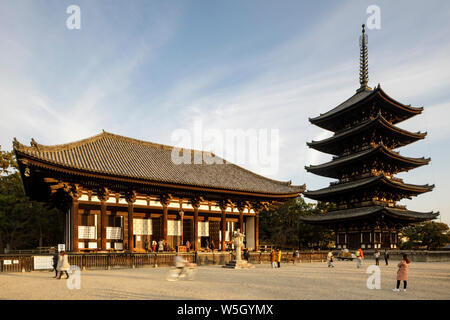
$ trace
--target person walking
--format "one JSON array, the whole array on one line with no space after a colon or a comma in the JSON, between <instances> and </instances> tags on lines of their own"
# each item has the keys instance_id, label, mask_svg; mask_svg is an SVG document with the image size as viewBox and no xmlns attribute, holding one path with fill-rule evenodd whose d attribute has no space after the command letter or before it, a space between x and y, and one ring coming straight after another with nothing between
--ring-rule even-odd
<instances>
[{"instance_id":1,"label":"person walking","mask_svg":"<svg viewBox=\"0 0 450 320\"><path fill-rule=\"evenodd\" d=\"M55 272L55 276L52 278L57 278L58 274L57 266L58 264L59 256L59 252L57 251L56 250L53 256L53 267Z\"/></svg>"},{"instance_id":2,"label":"person walking","mask_svg":"<svg viewBox=\"0 0 450 320\"><path fill-rule=\"evenodd\" d=\"M276 253L274 249L272 249L271 254L271 258L272 268L276 268Z\"/></svg>"},{"instance_id":3,"label":"person walking","mask_svg":"<svg viewBox=\"0 0 450 320\"><path fill-rule=\"evenodd\" d=\"M59 257L57 266L57 270L59 273L59 277L56 279L61 279L61 278L63 271L66 275L67 279L69 278L68 272L67 272L70 268L70 263L69 265L68 257L65 251L61 251Z\"/></svg>"},{"instance_id":4,"label":"person walking","mask_svg":"<svg viewBox=\"0 0 450 320\"><path fill-rule=\"evenodd\" d=\"M187 252L190 252L190 249L191 245L189 240L186 241L186 246Z\"/></svg>"},{"instance_id":5,"label":"person walking","mask_svg":"<svg viewBox=\"0 0 450 320\"><path fill-rule=\"evenodd\" d=\"M387 267L388 264L389 256L389 254L388 249L385 249L384 256L385 262Z\"/></svg>"},{"instance_id":6,"label":"person walking","mask_svg":"<svg viewBox=\"0 0 450 320\"><path fill-rule=\"evenodd\" d=\"M403 254L402 257L402 261L396 266L398 266L397 277L397 283L396 288L393 289L394 293L400 291L399 287L402 280L404 282L404 286L403 291L406 291L407 287L408 274L408 270L410 262L410 260L407 254Z\"/></svg>"},{"instance_id":7,"label":"person walking","mask_svg":"<svg viewBox=\"0 0 450 320\"><path fill-rule=\"evenodd\" d=\"M158 252L163 252L164 250L164 241L161 239L158 243Z\"/></svg>"},{"instance_id":8,"label":"person walking","mask_svg":"<svg viewBox=\"0 0 450 320\"><path fill-rule=\"evenodd\" d=\"M152 251L155 252L156 252L157 248L157 243L154 239L152 242Z\"/></svg>"},{"instance_id":9,"label":"person walking","mask_svg":"<svg viewBox=\"0 0 450 320\"><path fill-rule=\"evenodd\" d=\"M334 256L332 250L330 250L327 255L327 259L328 267L334 267L333 260L334 262Z\"/></svg>"},{"instance_id":10,"label":"person walking","mask_svg":"<svg viewBox=\"0 0 450 320\"><path fill-rule=\"evenodd\" d=\"M361 252L358 250L355 251L356 259L356 265L358 269L361 267L362 263Z\"/></svg>"},{"instance_id":11,"label":"person walking","mask_svg":"<svg viewBox=\"0 0 450 320\"><path fill-rule=\"evenodd\" d=\"M380 254L378 250L376 249L374 253L374 255L375 261L377 266L379 266L379 262Z\"/></svg>"},{"instance_id":12,"label":"person walking","mask_svg":"<svg viewBox=\"0 0 450 320\"><path fill-rule=\"evenodd\" d=\"M281 266L281 261L282 253L280 248L278 251L277 265L279 269Z\"/></svg>"}]
</instances>

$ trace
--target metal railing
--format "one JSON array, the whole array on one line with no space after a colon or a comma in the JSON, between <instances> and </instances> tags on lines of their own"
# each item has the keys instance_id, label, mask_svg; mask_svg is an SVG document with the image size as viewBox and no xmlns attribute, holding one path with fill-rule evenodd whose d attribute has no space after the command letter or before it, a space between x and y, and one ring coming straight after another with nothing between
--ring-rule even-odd
<instances>
[{"instance_id":1,"label":"metal railing","mask_svg":"<svg viewBox=\"0 0 450 320\"><path fill-rule=\"evenodd\" d=\"M82 270L133 268L168 266L174 265L173 264L176 253L92 253L88 254L84 253L80 254L72 253L68 253L69 263L77 266ZM0 272L26 272L35 271L34 266L34 256L48 256L50 260L51 254L21 254L23 255L0 254ZM194 262L200 265L224 265L235 258L235 252L217 252L201 252L179 253L183 258L190 262ZM295 262L305 262L324 261L326 258L326 253L309 252L299 252L299 257L295 259ZM256 264L271 263L271 257L270 252L250 252L249 262ZM293 262L293 252L282 251L282 262Z\"/></svg>"}]
</instances>

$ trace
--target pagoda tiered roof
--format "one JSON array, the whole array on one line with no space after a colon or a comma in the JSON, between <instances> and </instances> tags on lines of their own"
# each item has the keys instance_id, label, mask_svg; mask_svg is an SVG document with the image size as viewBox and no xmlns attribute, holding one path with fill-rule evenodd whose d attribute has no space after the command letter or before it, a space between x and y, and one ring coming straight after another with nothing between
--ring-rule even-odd
<instances>
[{"instance_id":1,"label":"pagoda tiered roof","mask_svg":"<svg viewBox=\"0 0 450 320\"><path fill-rule=\"evenodd\" d=\"M394 218L398 222L421 222L437 218L439 216L439 212L420 212L408 210L403 208L399 208L379 205L371 206L347 209L331 211L325 214L318 214L310 216L302 216L302 220L306 222L320 224L340 222L350 220L365 219L382 215Z\"/></svg>"},{"instance_id":2,"label":"pagoda tiered roof","mask_svg":"<svg viewBox=\"0 0 450 320\"><path fill-rule=\"evenodd\" d=\"M343 124L339 119L359 116L363 112L365 108L369 108L375 104L383 111L393 115L391 123L395 124L408 119L424 111L422 107L418 108L403 104L395 100L389 96L382 90L380 85L379 85L373 90L367 88L356 93L351 97L336 107L325 113L313 118L309 118L309 121L313 124L325 129L336 132L343 129Z\"/></svg>"},{"instance_id":3,"label":"pagoda tiered roof","mask_svg":"<svg viewBox=\"0 0 450 320\"><path fill-rule=\"evenodd\" d=\"M335 178L337 179L341 177L341 171L350 167L351 166L356 166L361 163L377 157L380 161L389 162L395 164L400 168L399 172L403 171L407 171L420 166L428 164L431 159L429 158L418 158L406 157L385 147L384 145L380 144L375 146L371 146L365 150L341 157L336 157L332 160L326 163L318 165L305 166L305 169L309 172L326 177Z\"/></svg>"},{"instance_id":4,"label":"pagoda tiered roof","mask_svg":"<svg viewBox=\"0 0 450 320\"><path fill-rule=\"evenodd\" d=\"M311 199L328 202L328 199L334 198L336 195L349 194L354 194L368 188L382 188L391 192L398 193L409 196L416 196L419 194L430 191L434 188L434 185L421 185L407 184L398 179L389 178L383 174L358 179L349 182L332 184L328 187L313 191L307 191L303 194Z\"/></svg>"},{"instance_id":5,"label":"pagoda tiered roof","mask_svg":"<svg viewBox=\"0 0 450 320\"><path fill-rule=\"evenodd\" d=\"M344 130L328 138L318 141L314 141L307 143L308 146L322 152L337 155L341 154L346 149L351 142L350 140L355 138L360 139L364 133L368 133L370 130L375 131L377 136L379 135L383 138L387 137L392 138L392 149L407 145L420 139L424 139L427 133L423 133L419 132L413 133L395 126L389 122L379 113L376 117L363 121L355 127Z\"/></svg>"}]
</instances>

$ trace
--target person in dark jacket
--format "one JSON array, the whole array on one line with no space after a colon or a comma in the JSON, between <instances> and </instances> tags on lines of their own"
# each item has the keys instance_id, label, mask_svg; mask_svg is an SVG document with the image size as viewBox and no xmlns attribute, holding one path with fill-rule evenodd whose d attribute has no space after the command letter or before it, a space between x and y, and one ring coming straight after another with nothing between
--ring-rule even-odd
<instances>
[{"instance_id":1,"label":"person in dark jacket","mask_svg":"<svg viewBox=\"0 0 450 320\"><path fill-rule=\"evenodd\" d=\"M244 254L244 259L248 261L249 261L250 255L249 250L247 249L245 249Z\"/></svg>"},{"instance_id":2,"label":"person in dark jacket","mask_svg":"<svg viewBox=\"0 0 450 320\"><path fill-rule=\"evenodd\" d=\"M384 256L385 262L387 267L389 258L389 253L387 249L385 249Z\"/></svg>"},{"instance_id":3,"label":"person in dark jacket","mask_svg":"<svg viewBox=\"0 0 450 320\"><path fill-rule=\"evenodd\" d=\"M53 268L55 272L55 274L54 278L57 278L58 274L58 272L57 268L59 257L59 252L57 251L56 250L53 256Z\"/></svg>"}]
</instances>

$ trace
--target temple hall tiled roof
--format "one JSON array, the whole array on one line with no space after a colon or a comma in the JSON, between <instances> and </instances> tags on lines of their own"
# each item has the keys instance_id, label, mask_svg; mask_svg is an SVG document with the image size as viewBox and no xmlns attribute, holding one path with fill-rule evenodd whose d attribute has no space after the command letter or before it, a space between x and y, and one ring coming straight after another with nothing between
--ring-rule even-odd
<instances>
[{"instance_id":1,"label":"temple hall tiled roof","mask_svg":"<svg viewBox=\"0 0 450 320\"><path fill-rule=\"evenodd\" d=\"M270 179L257 174L217 157L217 159L223 160L223 164L207 164L203 161L199 164L175 164L171 158L173 147L134 139L110 133L104 131L98 135L79 141L62 145L48 146L41 145L32 140L31 146L26 146L15 140L13 144L16 154L37 161L78 171L95 173L109 177L123 177L137 179L152 182L161 182L173 184L256 193L284 195L301 193L305 188L304 186L295 186L288 182L283 182ZM188 150L193 157L194 150Z\"/></svg>"}]
</instances>

